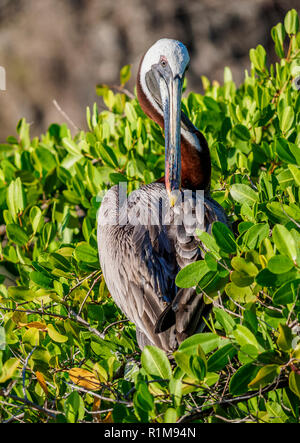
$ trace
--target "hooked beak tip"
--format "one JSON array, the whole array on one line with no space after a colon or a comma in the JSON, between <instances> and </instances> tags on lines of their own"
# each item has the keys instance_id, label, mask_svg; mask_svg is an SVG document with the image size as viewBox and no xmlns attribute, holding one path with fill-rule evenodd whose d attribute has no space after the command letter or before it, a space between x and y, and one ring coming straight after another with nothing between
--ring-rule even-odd
<instances>
[{"instance_id":1,"label":"hooked beak tip","mask_svg":"<svg viewBox=\"0 0 300 443\"><path fill-rule=\"evenodd\" d=\"M168 190L168 194L170 206L172 208L174 207L178 199L178 193L173 192Z\"/></svg>"}]
</instances>

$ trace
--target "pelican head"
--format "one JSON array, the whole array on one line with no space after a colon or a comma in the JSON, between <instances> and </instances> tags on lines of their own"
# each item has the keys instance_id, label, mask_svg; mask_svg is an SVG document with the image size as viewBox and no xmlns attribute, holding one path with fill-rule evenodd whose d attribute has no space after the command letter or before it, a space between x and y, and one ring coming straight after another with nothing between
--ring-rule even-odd
<instances>
[{"instance_id":1,"label":"pelican head","mask_svg":"<svg viewBox=\"0 0 300 443\"><path fill-rule=\"evenodd\" d=\"M181 186L181 133L180 129L181 123L181 102L182 88L185 72L189 63L189 55L187 49L181 42L171 39L161 39L154 44L146 53L142 62L140 72L140 76L143 89L148 99L157 112L163 115L165 136L165 175L166 189L169 195L171 207L175 205L176 199L176 194Z\"/></svg>"}]
</instances>

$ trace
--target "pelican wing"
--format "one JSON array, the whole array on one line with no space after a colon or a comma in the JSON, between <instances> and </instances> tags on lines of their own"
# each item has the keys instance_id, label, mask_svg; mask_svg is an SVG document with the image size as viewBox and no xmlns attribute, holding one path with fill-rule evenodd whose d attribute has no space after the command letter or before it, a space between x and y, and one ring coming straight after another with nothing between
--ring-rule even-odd
<instances>
[{"instance_id":1,"label":"pelican wing","mask_svg":"<svg viewBox=\"0 0 300 443\"><path fill-rule=\"evenodd\" d=\"M175 220L185 210L180 203L170 214L167 195L163 184L155 183L143 187L133 192L125 202L120 202L118 187L114 187L106 194L100 209L98 221L98 239L100 263L110 293L121 310L137 327L137 338L141 349L148 343L166 350L174 350L181 341L197 329L205 308L201 294L197 294L194 288L177 290L174 280L179 270L186 265L201 258L201 252L199 248L199 239L193 235L189 219L181 223ZM217 218L209 203L205 202L205 206L204 223L205 229L209 230L212 222Z\"/></svg>"}]
</instances>

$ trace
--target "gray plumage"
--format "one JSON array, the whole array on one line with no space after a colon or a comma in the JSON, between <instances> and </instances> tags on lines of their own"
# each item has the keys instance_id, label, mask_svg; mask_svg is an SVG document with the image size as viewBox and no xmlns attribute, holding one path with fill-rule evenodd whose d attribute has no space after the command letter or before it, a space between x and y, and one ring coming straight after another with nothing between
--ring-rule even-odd
<instances>
[{"instance_id":1,"label":"gray plumage","mask_svg":"<svg viewBox=\"0 0 300 443\"><path fill-rule=\"evenodd\" d=\"M175 284L176 274L186 265L202 258L199 246L200 240L195 234L195 228L201 228L210 233L213 221L226 222L226 216L222 208L207 194L202 201L197 200L196 193L191 193L187 203L183 203L179 197L175 206L171 208L164 184L153 183L133 192L123 204L118 203L118 186L114 186L106 194L102 202L98 219L98 243L101 268L110 294L124 314L136 325L138 343L141 349L146 345L154 345L166 351L173 351L187 337L200 330L202 323L201 319L207 309L201 293L197 294L195 288L185 289L178 289ZM204 218L195 210L204 203Z\"/></svg>"}]
</instances>

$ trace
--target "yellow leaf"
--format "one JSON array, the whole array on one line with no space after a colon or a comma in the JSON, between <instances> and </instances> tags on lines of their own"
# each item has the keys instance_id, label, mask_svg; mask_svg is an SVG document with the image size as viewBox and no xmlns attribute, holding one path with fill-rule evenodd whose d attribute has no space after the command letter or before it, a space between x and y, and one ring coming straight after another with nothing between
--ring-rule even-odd
<instances>
[{"instance_id":1,"label":"yellow leaf","mask_svg":"<svg viewBox=\"0 0 300 443\"><path fill-rule=\"evenodd\" d=\"M101 399L97 398L94 398L94 401L92 411L95 412L100 410L101 404ZM101 422L101 414L94 414L93 416L94 422L99 423Z\"/></svg>"},{"instance_id":2,"label":"yellow leaf","mask_svg":"<svg viewBox=\"0 0 300 443\"><path fill-rule=\"evenodd\" d=\"M292 371L289 376L289 387L295 395L296 394L300 399L300 374L297 372Z\"/></svg>"},{"instance_id":3,"label":"yellow leaf","mask_svg":"<svg viewBox=\"0 0 300 443\"><path fill-rule=\"evenodd\" d=\"M12 378L18 367L20 362L20 360L16 358L12 358L8 360L7 360L3 366L0 378L0 384L4 383L10 379Z\"/></svg>"},{"instance_id":4,"label":"yellow leaf","mask_svg":"<svg viewBox=\"0 0 300 443\"><path fill-rule=\"evenodd\" d=\"M292 354L293 358L297 358L295 359L300 360L300 342L295 348ZM296 339L297 341L298 336Z\"/></svg>"},{"instance_id":5,"label":"yellow leaf","mask_svg":"<svg viewBox=\"0 0 300 443\"><path fill-rule=\"evenodd\" d=\"M32 346L39 346L40 338L40 333L38 329L34 328L31 328L27 330L26 331L23 335L22 333L22 342L30 344Z\"/></svg>"},{"instance_id":6,"label":"yellow leaf","mask_svg":"<svg viewBox=\"0 0 300 443\"><path fill-rule=\"evenodd\" d=\"M53 325L49 324L47 328L48 332L49 335L52 340L58 343L64 343L68 341L68 337L61 334L57 331Z\"/></svg>"},{"instance_id":7,"label":"yellow leaf","mask_svg":"<svg viewBox=\"0 0 300 443\"><path fill-rule=\"evenodd\" d=\"M16 310L13 314L12 318L13 322L19 325L19 326L23 326L27 324L26 320L27 318L27 317L26 313L21 312L17 311Z\"/></svg>"},{"instance_id":8,"label":"yellow leaf","mask_svg":"<svg viewBox=\"0 0 300 443\"><path fill-rule=\"evenodd\" d=\"M105 419L104 418L103 423L114 423L113 419L112 412L109 412Z\"/></svg>"},{"instance_id":9,"label":"yellow leaf","mask_svg":"<svg viewBox=\"0 0 300 443\"><path fill-rule=\"evenodd\" d=\"M47 397L48 395L48 390L46 382L44 377L43 374L38 371L35 374L38 382L42 388L44 392L46 395Z\"/></svg>"},{"instance_id":10,"label":"yellow leaf","mask_svg":"<svg viewBox=\"0 0 300 443\"><path fill-rule=\"evenodd\" d=\"M83 387L88 390L96 391L100 389L101 388L101 384L95 374L91 372L84 369L78 368L74 368L70 370L69 371L69 376L72 381L77 385Z\"/></svg>"},{"instance_id":11,"label":"yellow leaf","mask_svg":"<svg viewBox=\"0 0 300 443\"><path fill-rule=\"evenodd\" d=\"M99 363L95 363L94 367L93 365L93 370L96 374L99 380L100 381L104 383L108 381L108 375L106 371Z\"/></svg>"},{"instance_id":12,"label":"yellow leaf","mask_svg":"<svg viewBox=\"0 0 300 443\"><path fill-rule=\"evenodd\" d=\"M254 389L258 389L268 384L273 382L276 376L277 377L280 373L280 366L276 364L268 364L270 365L266 365L260 369L256 376L248 385L249 388Z\"/></svg>"},{"instance_id":13,"label":"yellow leaf","mask_svg":"<svg viewBox=\"0 0 300 443\"><path fill-rule=\"evenodd\" d=\"M33 322L26 324L22 325L29 329L32 328L34 328L45 332L46 330L47 332L47 325L40 322Z\"/></svg>"}]
</instances>

